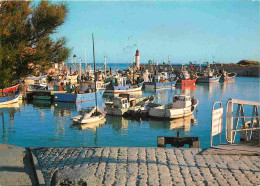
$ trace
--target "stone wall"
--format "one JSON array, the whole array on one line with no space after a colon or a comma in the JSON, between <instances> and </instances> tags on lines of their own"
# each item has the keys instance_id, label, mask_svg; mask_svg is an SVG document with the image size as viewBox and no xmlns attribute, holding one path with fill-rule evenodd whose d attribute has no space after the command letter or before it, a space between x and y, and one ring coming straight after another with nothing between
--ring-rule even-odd
<instances>
[{"instance_id":1,"label":"stone wall","mask_svg":"<svg viewBox=\"0 0 260 186\"><path fill-rule=\"evenodd\" d=\"M234 64L235 65L227 65L223 64L223 66L220 65L212 66L212 68L218 70L223 67L227 72L233 72L237 73L237 76L254 77L260 77L260 66L242 66ZM182 67L181 65L172 65L172 66L175 71L176 72L180 72ZM164 69L168 70L169 66L170 65L159 65L158 68ZM142 65L145 69L149 69L150 67L147 65ZM206 67L207 66L202 66L201 68L202 72ZM196 66L197 71L199 71L199 66ZM186 68L189 70L189 67Z\"/></svg>"}]
</instances>

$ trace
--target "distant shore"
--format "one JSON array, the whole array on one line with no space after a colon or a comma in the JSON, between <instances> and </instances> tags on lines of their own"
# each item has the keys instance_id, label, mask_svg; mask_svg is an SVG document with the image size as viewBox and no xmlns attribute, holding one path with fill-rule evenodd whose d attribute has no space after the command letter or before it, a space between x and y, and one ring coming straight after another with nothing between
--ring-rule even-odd
<instances>
[{"instance_id":1,"label":"distant shore","mask_svg":"<svg viewBox=\"0 0 260 186\"><path fill-rule=\"evenodd\" d=\"M214 65L212 65L212 68L218 71L222 68L224 68L225 71L230 72L234 72L238 75L236 76L249 77L260 77L260 63L258 62L249 62L246 60L242 60L238 63L226 63L228 64L222 63L218 63ZM179 71L181 70L182 66L181 64L172 64L173 69L178 72ZM159 64L158 66L162 68L169 66L170 65L165 65ZM202 71L206 69L206 65L205 64L201 66L201 69ZM147 65L141 65L146 69L147 69L151 66ZM197 64L196 63L195 68L199 69L199 65Z\"/></svg>"}]
</instances>

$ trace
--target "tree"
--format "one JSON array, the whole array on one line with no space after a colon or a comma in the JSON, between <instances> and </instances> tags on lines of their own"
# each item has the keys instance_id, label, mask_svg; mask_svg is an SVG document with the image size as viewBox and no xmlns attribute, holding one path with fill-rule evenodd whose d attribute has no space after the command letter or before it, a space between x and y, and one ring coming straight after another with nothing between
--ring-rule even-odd
<instances>
[{"instance_id":1,"label":"tree","mask_svg":"<svg viewBox=\"0 0 260 186\"><path fill-rule=\"evenodd\" d=\"M14 81L25 77L35 72L37 69L43 71L53 63L56 62L61 62L67 59L71 50L66 47L66 38L61 38L55 41L50 37L56 31L59 26L63 24L67 16L68 11L66 5L62 3L53 4L47 1L41 1L38 6L34 7L29 1L1 1L0 14L0 88L10 86Z\"/></svg>"}]
</instances>

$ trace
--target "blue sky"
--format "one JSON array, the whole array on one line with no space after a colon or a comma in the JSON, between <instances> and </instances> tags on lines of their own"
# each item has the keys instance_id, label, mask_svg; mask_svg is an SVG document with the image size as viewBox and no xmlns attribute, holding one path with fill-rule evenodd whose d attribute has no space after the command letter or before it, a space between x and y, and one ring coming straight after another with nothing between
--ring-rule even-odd
<instances>
[{"instance_id":1,"label":"blue sky","mask_svg":"<svg viewBox=\"0 0 260 186\"><path fill-rule=\"evenodd\" d=\"M137 48L140 52L140 59L141 63L146 63L150 59L154 59L159 62L166 61L169 54L172 63L176 63L194 61L210 61L237 62L242 59L256 60L260 62L260 8L259 1L216 1L130 1L126 2L118 1L65 1L69 9L69 13L66 22L57 31L53 38L64 36L68 39L68 46L73 48L72 55L75 54L84 59L84 50L86 47L87 53L87 61L92 62L92 47L91 34L94 33L96 58L98 62L103 62L103 55L108 57L107 61L112 63L131 62Z\"/></svg>"}]
</instances>

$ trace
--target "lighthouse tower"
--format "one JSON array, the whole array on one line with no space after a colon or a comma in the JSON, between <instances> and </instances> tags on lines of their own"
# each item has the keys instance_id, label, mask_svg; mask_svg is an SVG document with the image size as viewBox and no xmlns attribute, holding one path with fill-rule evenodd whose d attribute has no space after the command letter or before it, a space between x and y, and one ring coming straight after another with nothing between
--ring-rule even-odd
<instances>
[{"instance_id":1,"label":"lighthouse tower","mask_svg":"<svg viewBox=\"0 0 260 186\"><path fill-rule=\"evenodd\" d=\"M135 60L136 62L136 68L139 69L140 69L140 59L139 50L136 50Z\"/></svg>"}]
</instances>

